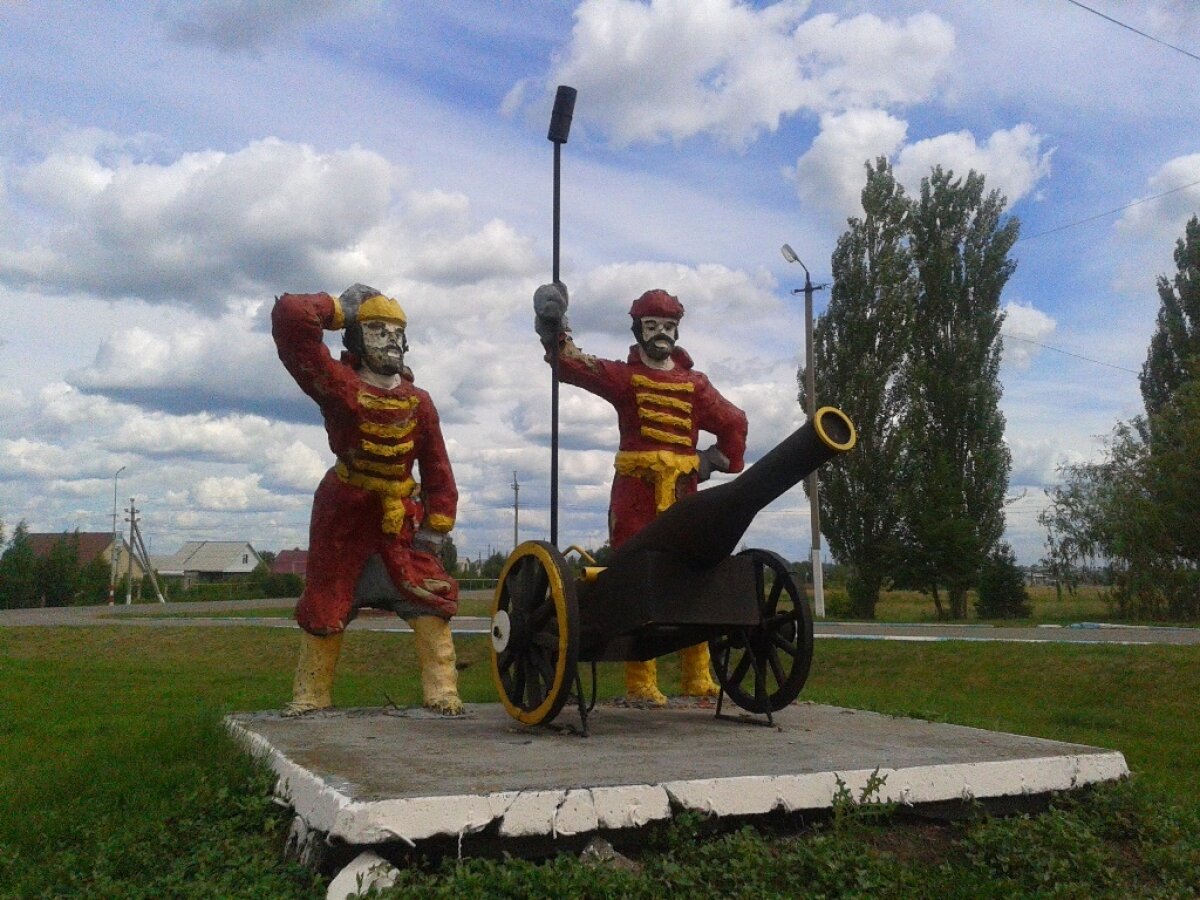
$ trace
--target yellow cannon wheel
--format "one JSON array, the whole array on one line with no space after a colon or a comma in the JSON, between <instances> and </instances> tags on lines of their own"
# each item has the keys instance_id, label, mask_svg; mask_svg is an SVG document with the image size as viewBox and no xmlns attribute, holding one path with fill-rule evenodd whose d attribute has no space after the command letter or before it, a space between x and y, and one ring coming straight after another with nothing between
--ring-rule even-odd
<instances>
[{"instance_id":1,"label":"yellow cannon wheel","mask_svg":"<svg viewBox=\"0 0 1200 900\"><path fill-rule=\"evenodd\" d=\"M492 675L502 703L512 717L525 724L534 725L550 721L562 710L575 680L579 648L579 621L574 578L562 554L550 543L539 541L521 543L510 555L498 580L492 611Z\"/></svg>"}]
</instances>

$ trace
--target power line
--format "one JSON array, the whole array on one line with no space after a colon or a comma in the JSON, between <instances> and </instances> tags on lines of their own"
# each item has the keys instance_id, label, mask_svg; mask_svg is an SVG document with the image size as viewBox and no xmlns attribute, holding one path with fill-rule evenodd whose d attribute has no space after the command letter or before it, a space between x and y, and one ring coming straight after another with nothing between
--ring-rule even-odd
<instances>
[{"instance_id":1,"label":"power line","mask_svg":"<svg viewBox=\"0 0 1200 900\"><path fill-rule=\"evenodd\" d=\"M1078 354L1034 340L1005 333L1002 333L1002 337L1028 343L1081 360L1108 367L1140 376L1140 372L1133 370L1114 364L1098 360Z\"/></svg>"},{"instance_id":2,"label":"power line","mask_svg":"<svg viewBox=\"0 0 1200 900\"><path fill-rule=\"evenodd\" d=\"M1094 14L1110 22L1141 36L1178 52L1200 62L1200 56L1141 31L1129 25L1075 0L1066 0L1071 4Z\"/></svg>"},{"instance_id":3,"label":"power line","mask_svg":"<svg viewBox=\"0 0 1200 900\"><path fill-rule=\"evenodd\" d=\"M1104 212L1073 222L1059 226L1018 239L1017 243L1023 242L1065 230L1103 218L1123 211L1129 208L1179 192L1195 186L1200 185L1200 179L1187 184L1183 185L1158 194L1138 199L1117 208Z\"/></svg>"}]
</instances>

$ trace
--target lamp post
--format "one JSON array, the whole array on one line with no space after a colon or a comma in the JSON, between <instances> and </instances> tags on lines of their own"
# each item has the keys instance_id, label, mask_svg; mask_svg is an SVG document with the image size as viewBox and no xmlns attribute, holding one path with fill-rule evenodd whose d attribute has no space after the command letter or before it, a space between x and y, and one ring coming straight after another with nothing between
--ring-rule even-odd
<instances>
[{"instance_id":1,"label":"lamp post","mask_svg":"<svg viewBox=\"0 0 1200 900\"><path fill-rule=\"evenodd\" d=\"M117 521L117 501L118 479L121 472L127 467L123 465L114 474L113 511L112 515L113 527L112 531L113 537L112 549L110 553L110 585L108 595L108 605L114 605L115 585L119 564L119 555Z\"/></svg>"},{"instance_id":2,"label":"lamp post","mask_svg":"<svg viewBox=\"0 0 1200 900\"><path fill-rule=\"evenodd\" d=\"M815 379L813 355L813 293L827 285L813 286L809 271L792 248L786 242L780 249L787 262L800 264L805 273L805 288L792 290L792 294L803 293L805 300L805 343L806 349L805 376L806 412L810 420L814 419L816 410L815 393ZM811 533L811 561L814 596L815 616L823 618L825 614L823 587L823 571L821 561L821 547L817 475L815 471L806 478L810 507Z\"/></svg>"}]
</instances>

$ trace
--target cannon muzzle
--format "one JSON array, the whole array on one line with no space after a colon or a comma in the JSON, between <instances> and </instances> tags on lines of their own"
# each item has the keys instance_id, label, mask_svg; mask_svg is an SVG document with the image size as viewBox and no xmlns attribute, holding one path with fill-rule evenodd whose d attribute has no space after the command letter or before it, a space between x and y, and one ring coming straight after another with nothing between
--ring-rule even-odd
<instances>
[{"instance_id":1,"label":"cannon muzzle","mask_svg":"<svg viewBox=\"0 0 1200 900\"><path fill-rule=\"evenodd\" d=\"M615 568L623 557L647 551L656 551L671 555L700 570L714 566L732 554L758 512L836 455L851 450L858 439L850 418L835 407L823 407L806 423L732 481L710 487L681 499L619 548L611 564Z\"/></svg>"}]
</instances>

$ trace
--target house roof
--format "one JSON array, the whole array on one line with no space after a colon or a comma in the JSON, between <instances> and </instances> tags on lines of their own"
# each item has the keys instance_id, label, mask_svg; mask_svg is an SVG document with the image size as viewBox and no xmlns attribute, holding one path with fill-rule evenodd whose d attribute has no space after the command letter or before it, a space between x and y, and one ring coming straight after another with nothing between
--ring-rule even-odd
<instances>
[{"instance_id":1,"label":"house roof","mask_svg":"<svg viewBox=\"0 0 1200 900\"><path fill-rule=\"evenodd\" d=\"M60 532L58 533L28 533L29 542L35 556L39 558L46 558L54 546L64 540L73 541L78 535L78 558L83 563L89 563L109 548L113 542L112 532Z\"/></svg>"},{"instance_id":2,"label":"house roof","mask_svg":"<svg viewBox=\"0 0 1200 900\"><path fill-rule=\"evenodd\" d=\"M171 557L164 559L160 572L164 574L182 574L186 572L216 572L223 573L252 572L262 561L250 543L238 541L193 541L187 543Z\"/></svg>"}]
</instances>

